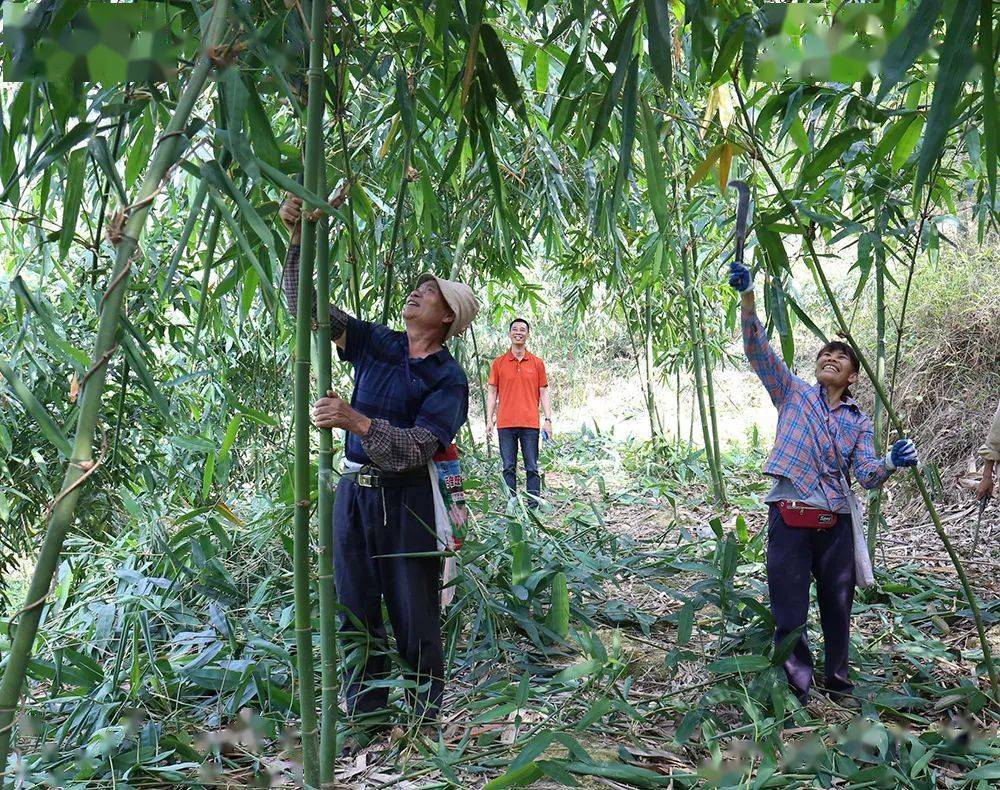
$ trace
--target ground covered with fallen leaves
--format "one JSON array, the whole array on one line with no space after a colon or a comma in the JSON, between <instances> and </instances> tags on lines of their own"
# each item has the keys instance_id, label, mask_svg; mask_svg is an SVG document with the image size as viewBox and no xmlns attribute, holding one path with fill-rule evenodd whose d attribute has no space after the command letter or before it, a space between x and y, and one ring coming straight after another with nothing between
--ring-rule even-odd
<instances>
[{"instance_id":1,"label":"ground covered with fallen leaves","mask_svg":"<svg viewBox=\"0 0 1000 790\"><path fill-rule=\"evenodd\" d=\"M467 461L473 520L460 560L455 598L445 614L449 675L442 726L433 733L408 724L401 683L392 691L397 721L390 733L338 765L341 784L354 787L912 786L989 786L1000 777L1000 741L980 644L950 561L904 483L893 483L884 506L889 526L879 538L877 587L857 596L852 657L861 716L818 697L803 709L788 693L773 646L764 577L765 545L760 449L729 454L729 504L713 503L696 458L667 445L626 444L586 434L545 447L546 504L537 515L507 504L493 457ZM255 502L178 514L142 512L144 527L101 545L78 535L61 570L31 675L30 715L22 719L18 769L26 786L145 787L193 783L217 787L294 786L299 780L290 568L275 546L287 541L289 508L279 502ZM979 596L995 654L1000 653L1000 604L996 588L1000 527L995 506L986 513L968 570ZM964 556L971 552L976 505L955 495L941 504L946 528ZM563 639L553 621L552 585L564 573L569 596L570 631ZM815 609L809 627L814 650L822 654Z\"/></svg>"}]
</instances>

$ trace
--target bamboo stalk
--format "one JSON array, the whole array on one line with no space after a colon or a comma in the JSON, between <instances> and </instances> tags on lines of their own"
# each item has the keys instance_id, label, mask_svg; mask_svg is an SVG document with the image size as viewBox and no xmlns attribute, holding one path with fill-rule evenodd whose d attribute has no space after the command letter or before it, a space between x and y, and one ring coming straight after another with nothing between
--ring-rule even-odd
<instances>
[{"instance_id":1,"label":"bamboo stalk","mask_svg":"<svg viewBox=\"0 0 1000 790\"><path fill-rule=\"evenodd\" d=\"M935 530L955 568L974 619L990 681L994 704L1000 704L1000 682L976 597L972 589L963 565L946 533L921 473L916 467L911 467L911 478L917 487L932 521ZM837 298L825 274L809 234L803 233L803 239L814 271L818 277L842 333L855 352L878 397L883 401L888 419L899 436L905 435L905 427L887 396L874 368L856 342L850 330ZM791 201L766 158L760 155L761 146L750 119L738 81L734 75L732 81L746 128L745 132L752 142L757 153L756 160L760 162L795 224L804 229L805 225L795 204Z\"/></svg>"},{"instance_id":2,"label":"bamboo stalk","mask_svg":"<svg viewBox=\"0 0 1000 790\"><path fill-rule=\"evenodd\" d=\"M410 162L412 147L412 140L407 131L407 138L404 144L404 150L402 160L402 170L388 252L385 265L386 276L381 323L387 324L395 280L395 252L403 217L406 196L408 190Z\"/></svg>"},{"instance_id":3,"label":"bamboo stalk","mask_svg":"<svg viewBox=\"0 0 1000 790\"><path fill-rule=\"evenodd\" d=\"M336 727L338 708L337 638L337 606L334 576L333 510L335 481L333 471L333 429L319 429L318 502L318 531L319 535L318 578L321 668L321 712L319 768L321 787L334 787L336 752ZM318 221L316 242L317 356L317 391L322 398L332 389L332 357L330 319L329 218L324 213ZM325 191L325 172L321 172L321 188Z\"/></svg>"},{"instance_id":4,"label":"bamboo stalk","mask_svg":"<svg viewBox=\"0 0 1000 790\"><path fill-rule=\"evenodd\" d=\"M134 255L155 195L178 155L179 140L212 68L209 53L221 40L226 28L229 0L215 0L202 52L179 98L173 115L156 147L136 200L125 212L126 220L121 238L117 245L115 269L99 306L100 317L91 367L83 380L76 434L72 455L67 465L61 490L51 506L49 521L23 607L15 616L18 622L0 685L0 770L6 766L12 740L14 717L24 683L25 673L44 606L83 484L94 473L102 459L94 460L93 445L109 361L117 348L116 340L122 305Z\"/></svg>"},{"instance_id":5,"label":"bamboo stalk","mask_svg":"<svg viewBox=\"0 0 1000 790\"><path fill-rule=\"evenodd\" d=\"M699 319L699 340L704 368L705 381L712 442L712 455L710 460L713 479L716 488L715 492L720 504L725 504L726 500L724 480L722 469L721 454L718 433L717 411L711 363L707 340L707 331L701 294L696 294ZM692 258L697 261L696 248L692 240ZM692 239L694 239L694 229L691 227Z\"/></svg>"},{"instance_id":6,"label":"bamboo stalk","mask_svg":"<svg viewBox=\"0 0 1000 790\"><path fill-rule=\"evenodd\" d=\"M885 279L882 267L876 261L876 352L875 369L878 380L884 387L885 371ZM881 486L870 502L867 540L869 555L874 553L881 516ZM876 452L882 454L884 446L883 438L884 432L884 404L880 397L876 397L874 409L874 441Z\"/></svg>"},{"instance_id":7,"label":"bamboo stalk","mask_svg":"<svg viewBox=\"0 0 1000 790\"><path fill-rule=\"evenodd\" d=\"M180 261L184 254L208 192L208 181L202 180L199 185L192 202L189 213L168 266L160 296L163 299L169 301L173 291L173 280ZM206 210L205 217L206 222L210 212Z\"/></svg>"},{"instance_id":8,"label":"bamboo stalk","mask_svg":"<svg viewBox=\"0 0 1000 790\"><path fill-rule=\"evenodd\" d=\"M694 292L689 255L692 251L693 238L681 247L681 259L688 328L692 347L692 358L694 373L694 386L706 457L711 477L713 492L718 500L722 499L718 486L713 455L713 450L704 392L702 358L698 339L699 335L695 313ZM683 227L683 220L677 193L676 179L673 185L674 204L677 217L678 227Z\"/></svg>"},{"instance_id":9,"label":"bamboo stalk","mask_svg":"<svg viewBox=\"0 0 1000 790\"><path fill-rule=\"evenodd\" d=\"M341 62L338 71L337 96L338 107L334 108L341 150L343 169L347 183L348 193L354 186L354 178L344 122L345 106L344 100L348 75L348 51L347 38L349 33L345 31L345 40L341 46L340 58ZM361 284L356 223L352 202L349 198L345 205L352 284L351 293L353 307L356 315L360 316L362 311L360 292ZM349 1L346 5L347 20L348 24L345 30L354 29L353 14ZM341 11L346 10L341 5Z\"/></svg>"},{"instance_id":10,"label":"bamboo stalk","mask_svg":"<svg viewBox=\"0 0 1000 790\"><path fill-rule=\"evenodd\" d=\"M295 505L293 547L293 575L296 646L299 689L303 772L305 784L313 788L319 785L318 736L312 628L310 522L311 499L310 482L310 353L313 294L313 276L317 250L317 216L311 212L304 212L302 226L294 372L294 487ZM307 118L303 184L311 193L318 194L323 166L323 112L324 108L323 33L327 7L324 0L314 0L310 10L311 40L307 84Z\"/></svg>"},{"instance_id":11,"label":"bamboo stalk","mask_svg":"<svg viewBox=\"0 0 1000 790\"><path fill-rule=\"evenodd\" d=\"M198 310L191 348L192 355L197 352L200 334L203 326L205 311L207 306L208 294L211 272L214 267L215 251L218 239L221 221L221 212L216 210L209 230L206 253L203 266L202 281L200 285ZM211 205L208 210L208 214L212 212Z\"/></svg>"}]
</instances>

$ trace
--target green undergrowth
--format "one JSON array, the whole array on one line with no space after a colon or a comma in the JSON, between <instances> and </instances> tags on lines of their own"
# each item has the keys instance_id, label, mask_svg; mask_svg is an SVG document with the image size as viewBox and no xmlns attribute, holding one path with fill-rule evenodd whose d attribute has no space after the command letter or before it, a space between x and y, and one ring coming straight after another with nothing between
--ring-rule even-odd
<instances>
[{"instance_id":1,"label":"green undergrowth","mask_svg":"<svg viewBox=\"0 0 1000 790\"><path fill-rule=\"evenodd\" d=\"M853 656L862 718L820 701L804 709L787 693L780 663L790 646L771 647L772 622L766 603L759 447L730 454L726 470L735 505L722 511L711 506L700 455L665 443L623 444L584 434L545 447L546 503L537 514L505 505L495 460L467 459L473 523L459 557L461 573L444 623L449 675L442 728L434 738L410 726L402 706L403 680L390 681L397 726L391 738L374 742L363 764L342 762L343 782L385 787L406 778L419 787L587 786L598 779L628 786L752 786L987 787L1000 776L1000 744L979 676L981 655L967 610L951 581L907 565L881 573L877 589L858 595ZM268 786L294 783L298 758L288 502L263 498L184 512L136 491L113 538L74 535L60 569L32 663L27 713L21 720L17 771L26 787ZM995 624L1000 602L984 601L984 616Z\"/></svg>"}]
</instances>

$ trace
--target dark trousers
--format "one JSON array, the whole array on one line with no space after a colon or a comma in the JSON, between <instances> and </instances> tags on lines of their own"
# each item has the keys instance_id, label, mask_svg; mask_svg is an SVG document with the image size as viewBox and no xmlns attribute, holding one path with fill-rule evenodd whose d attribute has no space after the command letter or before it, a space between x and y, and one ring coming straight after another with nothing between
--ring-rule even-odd
<instances>
[{"instance_id":1,"label":"dark trousers","mask_svg":"<svg viewBox=\"0 0 1000 790\"><path fill-rule=\"evenodd\" d=\"M539 439L539 430L531 428L500 428L498 432L500 452L503 464L503 477L511 495L516 494L517 483L516 478L517 452L519 444L525 469L527 490L530 496L528 503L529 507L535 507L541 491L541 484L538 469Z\"/></svg>"},{"instance_id":2,"label":"dark trousers","mask_svg":"<svg viewBox=\"0 0 1000 790\"><path fill-rule=\"evenodd\" d=\"M406 678L414 684L405 694L416 715L431 719L437 716L443 694L444 673L439 604L440 557L391 555L437 551L432 493L429 481L402 488L364 488L343 477L337 487L334 515L334 559L336 588L340 604L351 614L342 616L340 631L346 648L345 675L346 698L349 715L360 718L386 708L389 690L385 683L369 686L372 681L383 681L388 677L389 661L381 604L384 597L399 656L407 667Z\"/></svg>"},{"instance_id":3,"label":"dark trousers","mask_svg":"<svg viewBox=\"0 0 1000 790\"><path fill-rule=\"evenodd\" d=\"M850 616L853 603L855 583L854 547L850 515L840 514L836 525L827 529L793 528L785 524L777 507L772 504L769 510L767 564L767 577L771 610L776 624L775 644L779 645L789 634L801 627L802 631L784 667L790 686L798 698L804 703L813 680L813 660L808 644L806 629L809 602L810 576L815 577L821 624L824 638L825 689L838 694L846 694L854 690L848 676Z\"/></svg>"}]
</instances>

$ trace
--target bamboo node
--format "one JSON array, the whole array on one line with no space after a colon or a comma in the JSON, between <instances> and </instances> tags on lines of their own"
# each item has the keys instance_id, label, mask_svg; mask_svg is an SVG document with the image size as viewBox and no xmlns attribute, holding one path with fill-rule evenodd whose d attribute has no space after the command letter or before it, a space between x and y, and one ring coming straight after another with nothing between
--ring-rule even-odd
<instances>
[{"instance_id":1,"label":"bamboo node","mask_svg":"<svg viewBox=\"0 0 1000 790\"><path fill-rule=\"evenodd\" d=\"M296 506L301 507L309 507L311 504L310 500L306 499L304 500L299 500L296 502Z\"/></svg>"},{"instance_id":2,"label":"bamboo node","mask_svg":"<svg viewBox=\"0 0 1000 790\"><path fill-rule=\"evenodd\" d=\"M123 235L125 220L125 215L124 211L119 211L112 217L107 226L106 235L107 238L113 246L117 246L122 239Z\"/></svg>"},{"instance_id":3,"label":"bamboo node","mask_svg":"<svg viewBox=\"0 0 1000 790\"><path fill-rule=\"evenodd\" d=\"M323 210L318 208L304 214L305 219L310 222L317 222L321 218L323 214Z\"/></svg>"},{"instance_id":4,"label":"bamboo node","mask_svg":"<svg viewBox=\"0 0 1000 790\"><path fill-rule=\"evenodd\" d=\"M420 178L421 172L417 169L409 165L406 171L406 180L411 183L416 181Z\"/></svg>"},{"instance_id":5,"label":"bamboo node","mask_svg":"<svg viewBox=\"0 0 1000 790\"><path fill-rule=\"evenodd\" d=\"M117 342L109 348L107 352L99 358L85 374L81 380L78 387L82 393L91 376L95 373L102 367L106 365L117 349Z\"/></svg>"},{"instance_id":6,"label":"bamboo node","mask_svg":"<svg viewBox=\"0 0 1000 790\"><path fill-rule=\"evenodd\" d=\"M240 54L247 46L245 42L241 41L233 44L225 45L218 45L210 47L206 50L206 56L217 70L223 70L228 67L237 59Z\"/></svg>"},{"instance_id":7,"label":"bamboo node","mask_svg":"<svg viewBox=\"0 0 1000 790\"><path fill-rule=\"evenodd\" d=\"M346 201L349 195L350 188L350 184L345 178L336 187L330 200L331 206L336 209L340 208Z\"/></svg>"}]
</instances>

